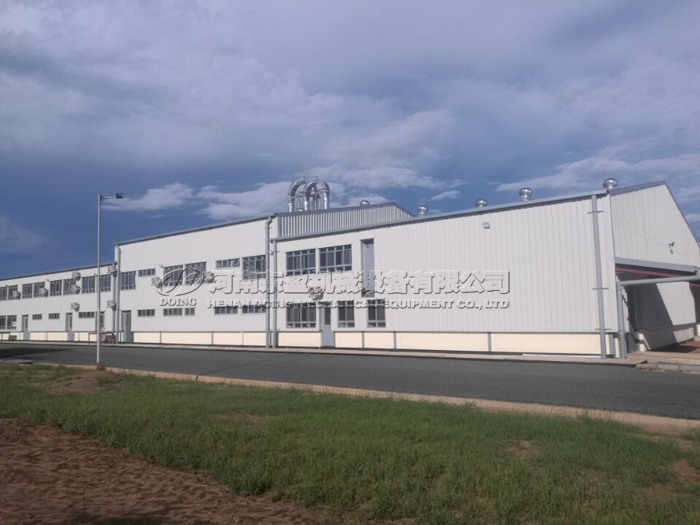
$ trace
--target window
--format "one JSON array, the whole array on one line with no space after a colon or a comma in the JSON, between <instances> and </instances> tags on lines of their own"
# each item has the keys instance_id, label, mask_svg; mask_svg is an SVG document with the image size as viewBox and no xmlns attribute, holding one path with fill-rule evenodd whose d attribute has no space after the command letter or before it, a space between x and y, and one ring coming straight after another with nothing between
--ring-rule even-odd
<instances>
[{"instance_id":1,"label":"window","mask_svg":"<svg viewBox=\"0 0 700 525\"><path fill-rule=\"evenodd\" d=\"M150 268L148 269L143 269L138 271L138 277L148 277L155 276L155 268Z\"/></svg>"},{"instance_id":2,"label":"window","mask_svg":"<svg viewBox=\"0 0 700 525\"><path fill-rule=\"evenodd\" d=\"M155 309L147 309L143 310L138 310L137 312L137 316L140 317L154 317L155 315Z\"/></svg>"},{"instance_id":3,"label":"window","mask_svg":"<svg viewBox=\"0 0 700 525\"><path fill-rule=\"evenodd\" d=\"M195 314L195 308L193 307L189 307L191 308L185 308L184 311L184 315L187 316L194 316Z\"/></svg>"},{"instance_id":4,"label":"window","mask_svg":"<svg viewBox=\"0 0 700 525\"><path fill-rule=\"evenodd\" d=\"M8 298L8 288L7 286L3 286L1 287L0 288L0 301L6 301Z\"/></svg>"},{"instance_id":5,"label":"window","mask_svg":"<svg viewBox=\"0 0 700 525\"><path fill-rule=\"evenodd\" d=\"M185 265L185 270L184 275L185 283L183 284L190 285L197 284L202 282L206 271L206 262L199 262L195 263L190 263Z\"/></svg>"},{"instance_id":6,"label":"window","mask_svg":"<svg viewBox=\"0 0 700 525\"><path fill-rule=\"evenodd\" d=\"M354 301L338 301L338 328L351 328L355 326L354 305Z\"/></svg>"},{"instance_id":7,"label":"window","mask_svg":"<svg viewBox=\"0 0 700 525\"><path fill-rule=\"evenodd\" d=\"M42 320L42 314L33 314L32 316L32 320Z\"/></svg>"},{"instance_id":8,"label":"window","mask_svg":"<svg viewBox=\"0 0 700 525\"><path fill-rule=\"evenodd\" d=\"M263 304L256 304L254 305L243 305L242 308L242 313L245 314L264 313L266 310L266 306Z\"/></svg>"},{"instance_id":9,"label":"window","mask_svg":"<svg viewBox=\"0 0 700 525\"><path fill-rule=\"evenodd\" d=\"M0 330L5 330L6 328L6 316L0 316Z\"/></svg>"},{"instance_id":10,"label":"window","mask_svg":"<svg viewBox=\"0 0 700 525\"><path fill-rule=\"evenodd\" d=\"M54 280L50 282L50 296L59 296L61 295L62 285L62 281L60 280Z\"/></svg>"},{"instance_id":11,"label":"window","mask_svg":"<svg viewBox=\"0 0 700 525\"><path fill-rule=\"evenodd\" d=\"M94 319L95 317L95 312L93 311L87 311L85 312L79 312L78 314L78 318L83 319Z\"/></svg>"},{"instance_id":12,"label":"window","mask_svg":"<svg viewBox=\"0 0 700 525\"><path fill-rule=\"evenodd\" d=\"M316 307L314 303L299 303L287 305L286 314L286 324L287 328L315 328L316 324Z\"/></svg>"},{"instance_id":13,"label":"window","mask_svg":"<svg viewBox=\"0 0 700 525\"><path fill-rule=\"evenodd\" d=\"M320 263L320 272L324 273L348 271L352 270L352 254L351 245L345 245L341 246L338 246L319 249Z\"/></svg>"},{"instance_id":14,"label":"window","mask_svg":"<svg viewBox=\"0 0 700 525\"><path fill-rule=\"evenodd\" d=\"M286 257L286 275L298 275L314 273L316 270L316 253L315 249L309 249L305 250L287 252Z\"/></svg>"},{"instance_id":15,"label":"window","mask_svg":"<svg viewBox=\"0 0 700 525\"><path fill-rule=\"evenodd\" d=\"M231 268L239 267L240 266L240 262L239 258L232 258L234 259L218 260L216 262L216 268L218 269Z\"/></svg>"},{"instance_id":16,"label":"window","mask_svg":"<svg viewBox=\"0 0 700 525\"><path fill-rule=\"evenodd\" d=\"M266 272L265 255L258 255L260 256L244 257L243 260L243 279L254 279L264 277Z\"/></svg>"},{"instance_id":17,"label":"window","mask_svg":"<svg viewBox=\"0 0 700 525\"><path fill-rule=\"evenodd\" d=\"M367 300L368 312L368 327L372 327L377 328L386 327L385 302L383 299Z\"/></svg>"},{"instance_id":18,"label":"window","mask_svg":"<svg viewBox=\"0 0 700 525\"><path fill-rule=\"evenodd\" d=\"M163 309L163 316L182 316L183 312L182 308L167 308Z\"/></svg>"},{"instance_id":19,"label":"window","mask_svg":"<svg viewBox=\"0 0 700 525\"><path fill-rule=\"evenodd\" d=\"M16 328L17 315L8 315L7 318L6 325L6 329L9 330L15 330Z\"/></svg>"},{"instance_id":20,"label":"window","mask_svg":"<svg viewBox=\"0 0 700 525\"><path fill-rule=\"evenodd\" d=\"M78 288L76 284L76 280L71 278L63 280L63 295L70 295L79 293Z\"/></svg>"},{"instance_id":21,"label":"window","mask_svg":"<svg viewBox=\"0 0 700 525\"><path fill-rule=\"evenodd\" d=\"M60 313L49 313L48 315L48 319L51 320L56 320L60 319Z\"/></svg>"},{"instance_id":22,"label":"window","mask_svg":"<svg viewBox=\"0 0 700 525\"><path fill-rule=\"evenodd\" d=\"M95 293L95 288L96 276L84 276L81 281L82 287L81 291L83 294L88 293Z\"/></svg>"},{"instance_id":23,"label":"window","mask_svg":"<svg viewBox=\"0 0 700 525\"><path fill-rule=\"evenodd\" d=\"M41 281L43 282L38 282L34 283L33 288L33 297L37 298L39 297L43 297L43 291L45 288L45 282Z\"/></svg>"},{"instance_id":24,"label":"window","mask_svg":"<svg viewBox=\"0 0 700 525\"><path fill-rule=\"evenodd\" d=\"M24 299L31 298L33 294L32 291L32 285L33 284L29 283L27 284L23 284L22 287L22 298Z\"/></svg>"},{"instance_id":25,"label":"window","mask_svg":"<svg viewBox=\"0 0 700 525\"><path fill-rule=\"evenodd\" d=\"M13 299L18 299L20 298L18 294L18 285L10 285L12 286L8 286L8 299L12 300Z\"/></svg>"},{"instance_id":26,"label":"window","mask_svg":"<svg viewBox=\"0 0 700 525\"><path fill-rule=\"evenodd\" d=\"M182 276L183 272L183 266L181 265L172 266L164 267L163 281L163 285L174 286L181 283Z\"/></svg>"},{"instance_id":27,"label":"window","mask_svg":"<svg viewBox=\"0 0 700 525\"><path fill-rule=\"evenodd\" d=\"M224 315L237 314L237 307L233 306L223 306L219 307L214 307L214 314L217 315Z\"/></svg>"},{"instance_id":28,"label":"window","mask_svg":"<svg viewBox=\"0 0 700 525\"><path fill-rule=\"evenodd\" d=\"M111 291L111 277L110 273L105 275L100 275L100 291L103 292L107 292Z\"/></svg>"},{"instance_id":29,"label":"window","mask_svg":"<svg viewBox=\"0 0 700 525\"><path fill-rule=\"evenodd\" d=\"M131 271L129 272L124 272L120 273L120 290L132 290L136 288L136 271Z\"/></svg>"}]
</instances>

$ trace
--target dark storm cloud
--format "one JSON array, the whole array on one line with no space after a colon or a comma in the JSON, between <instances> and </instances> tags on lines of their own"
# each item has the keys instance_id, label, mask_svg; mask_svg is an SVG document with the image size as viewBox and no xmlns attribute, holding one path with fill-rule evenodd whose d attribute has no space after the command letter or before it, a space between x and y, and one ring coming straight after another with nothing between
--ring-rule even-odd
<instances>
[{"instance_id":1,"label":"dark storm cloud","mask_svg":"<svg viewBox=\"0 0 700 525\"><path fill-rule=\"evenodd\" d=\"M92 202L95 191L125 191L132 197L119 216L130 229L148 226L130 217L156 212L170 223L152 222L152 228L188 226L191 221L218 220L260 212L283 205L285 183L297 175L320 176L330 181L337 203L391 199L410 205L433 200L446 207L465 207L478 195L494 202L511 200L520 184L529 183L542 195L596 187L611 173L624 184L666 178L693 222L700 216L697 198L700 170L700 63L698 58L700 5L696 2L596 1L581 3L545 1L523 2L327 2L46 1L33 3L0 1L0 155L4 178L31 180L49 210L55 201ZM7 227L26 228L22 209L6 191L0 198ZM58 227L62 216L37 214L30 229Z\"/></svg>"}]
</instances>

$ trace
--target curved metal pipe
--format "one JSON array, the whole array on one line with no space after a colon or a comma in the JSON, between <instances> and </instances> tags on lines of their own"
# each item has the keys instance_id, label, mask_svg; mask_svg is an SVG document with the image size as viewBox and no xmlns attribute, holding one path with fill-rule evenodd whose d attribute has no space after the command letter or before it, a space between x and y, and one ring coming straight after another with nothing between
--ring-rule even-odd
<instances>
[{"instance_id":1,"label":"curved metal pipe","mask_svg":"<svg viewBox=\"0 0 700 525\"><path fill-rule=\"evenodd\" d=\"M296 194L301 186L306 184L306 180L302 177L292 182L289 188L288 193L288 211L295 211L295 201L299 196Z\"/></svg>"},{"instance_id":2,"label":"curved metal pipe","mask_svg":"<svg viewBox=\"0 0 700 525\"><path fill-rule=\"evenodd\" d=\"M328 184L324 181L320 181L321 187L319 191L321 195L322 201L322 209L330 209L330 189Z\"/></svg>"}]
</instances>

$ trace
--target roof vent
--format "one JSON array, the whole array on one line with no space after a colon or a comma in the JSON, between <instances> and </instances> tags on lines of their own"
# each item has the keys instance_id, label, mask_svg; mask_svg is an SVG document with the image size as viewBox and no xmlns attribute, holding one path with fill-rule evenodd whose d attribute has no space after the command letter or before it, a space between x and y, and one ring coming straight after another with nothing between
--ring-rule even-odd
<instances>
[{"instance_id":1,"label":"roof vent","mask_svg":"<svg viewBox=\"0 0 700 525\"><path fill-rule=\"evenodd\" d=\"M614 178L606 178L603 182L603 188L607 190L615 189L618 185L618 181Z\"/></svg>"},{"instance_id":2,"label":"roof vent","mask_svg":"<svg viewBox=\"0 0 700 525\"><path fill-rule=\"evenodd\" d=\"M528 187L523 187L525 188L520 189L519 193L521 201L526 202L524 201L529 201L533 193L532 189Z\"/></svg>"},{"instance_id":3,"label":"roof vent","mask_svg":"<svg viewBox=\"0 0 700 525\"><path fill-rule=\"evenodd\" d=\"M480 198L475 201L475 204L477 208L482 208L487 206L488 204L488 202L484 199Z\"/></svg>"},{"instance_id":4,"label":"roof vent","mask_svg":"<svg viewBox=\"0 0 700 525\"><path fill-rule=\"evenodd\" d=\"M428 214L429 208L425 205L421 205L423 204L419 205L418 204L417 211L418 216L424 216Z\"/></svg>"},{"instance_id":5,"label":"roof vent","mask_svg":"<svg viewBox=\"0 0 700 525\"><path fill-rule=\"evenodd\" d=\"M368 200L361 200L359 204L361 207L365 207L370 206L370 201Z\"/></svg>"}]
</instances>

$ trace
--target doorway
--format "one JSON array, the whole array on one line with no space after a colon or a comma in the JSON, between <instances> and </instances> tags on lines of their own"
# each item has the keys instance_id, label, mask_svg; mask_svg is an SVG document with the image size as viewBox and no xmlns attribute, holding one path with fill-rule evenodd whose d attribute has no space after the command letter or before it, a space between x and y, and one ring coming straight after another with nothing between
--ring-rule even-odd
<instances>
[{"instance_id":1,"label":"doorway","mask_svg":"<svg viewBox=\"0 0 700 525\"><path fill-rule=\"evenodd\" d=\"M319 303L319 308L321 332L321 347L335 347L335 336L332 327L331 318L332 320L332 310L330 304L326 302L324 303Z\"/></svg>"},{"instance_id":2,"label":"doorway","mask_svg":"<svg viewBox=\"0 0 700 525\"><path fill-rule=\"evenodd\" d=\"M133 338L131 324L131 311L121 311L121 319L122 341L128 343L133 342Z\"/></svg>"},{"instance_id":3,"label":"doorway","mask_svg":"<svg viewBox=\"0 0 700 525\"><path fill-rule=\"evenodd\" d=\"M71 313L66 313L65 316L65 330L67 333L67 340L69 341L73 341L73 335L72 322L73 314Z\"/></svg>"},{"instance_id":4,"label":"doorway","mask_svg":"<svg viewBox=\"0 0 700 525\"><path fill-rule=\"evenodd\" d=\"M23 339L28 341L29 337L29 327L28 329L29 316L27 315L22 315L21 328L22 333L23 331Z\"/></svg>"}]
</instances>

